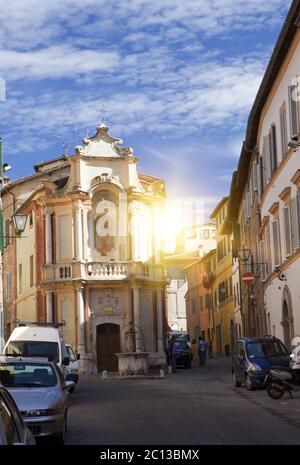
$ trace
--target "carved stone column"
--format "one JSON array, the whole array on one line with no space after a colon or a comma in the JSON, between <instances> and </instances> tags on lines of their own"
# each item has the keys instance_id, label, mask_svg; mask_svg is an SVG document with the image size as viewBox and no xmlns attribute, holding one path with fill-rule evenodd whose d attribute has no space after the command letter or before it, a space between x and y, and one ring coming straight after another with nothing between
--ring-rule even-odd
<instances>
[{"instance_id":1,"label":"carved stone column","mask_svg":"<svg viewBox=\"0 0 300 465\"><path fill-rule=\"evenodd\" d=\"M52 258L53 254L52 247L52 228L51 213L46 213L45 218L45 236L46 256L46 264L52 264Z\"/></svg>"},{"instance_id":2,"label":"carved stone column","mask_svg":"<svg viewBox=\"0 0 300 465\"><path fill-rule=\"evenodd\" d=\"M143 349L142 345L143 341L142 340L142 336L140 328L140 322L139 293L139 288L134 288L133 291L133 304L134 324L135 324L134 329L136 332L135 336L135 340L136 344L135 343L136 348L136 352L141 352Z\"/></svg>"},{"instance_id":3,"label":"carved stone column","mask_svg":"<svg viewBox=\"0 0 300 465\"><path fill-rule=\"evenodd\" d=\"M163 309L162 304L163 294L163 290L157 290L156 293L156 305L157 325L157 351L160 353L164 352L163 333Z\"/></svg>"},{"instance_id":4,"label":"carved stone column","mask_svg":"<svg viewBox=\"0 0 300 465\"><path fill-rule=\"evenodd\" d=\"M85 288L81 287L76 289L77 295L77 310L78 332L78 353L83 354L85 353L85 336L84 309L85 311L84 304L84 289Z\"/></svg>"},{"instance_id":5,"label":"carved stone column","mask_svg":"<svg viewBox=\"0 0 300 465\"><path fill-rule=\"evenodd\" d=\"M76 228L76 257L78 261L82 260L83 258L83 240L82 219L82 209L80 204L79 203L75 210L75 214L76 222L75 220Z\"/></svg>"},{"instance_id":6,"label":"carved stone column","mask_svg":"<svg viewBox=\"0 0 300 465\"><path fill-rule=\"evenodd\" d=\"M47 292L46 297L46 321L49 322L53 322L53 293L51 292Z\"/></svg>"}]
</instances>

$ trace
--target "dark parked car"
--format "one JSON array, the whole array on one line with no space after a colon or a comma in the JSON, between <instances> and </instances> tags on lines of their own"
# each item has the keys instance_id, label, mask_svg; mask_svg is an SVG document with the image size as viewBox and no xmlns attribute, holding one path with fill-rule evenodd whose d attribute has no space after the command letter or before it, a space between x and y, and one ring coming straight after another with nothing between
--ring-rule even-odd
<instances>
[{"instance_id":1,"label":"dark parked car","mask_svg":"<svg viewBox=\"0 0 300 465\"><path fill-rule=\"evenodd\" d=\"M243 338L237 341L234 350L232 358L232 372L234 385L239 388L243 382L249 391L256 387L264 385L265 379L269 369L274 366L289 367L290 358L289 353L283 343L278 338L271 336L265 336L267 337L253 338Z\"/></svg>"},{"instance_id":2,"label":"dark parked car","mask_svg":"<svg viewBox=\"0 0 300 465\"><path fill-rule=\"evenodd\" d=\"M23 420L22 416L17 407L13 399L6 389L0 384L0 445L35 445L35 439Z\"/></svg>"},{"instance_id":3,"label":"dark parked car","mask_svg":"<svg viewBox=\"0 0 300 465\"><path fill-rule=\"evenodd\" d=\"M193 357L193 354L190 346L185 340L181 339L177 339L175 340L176 352L176 365L178 366L182 365L186 368L190 368Z\"/></svg>"}]
</instances>

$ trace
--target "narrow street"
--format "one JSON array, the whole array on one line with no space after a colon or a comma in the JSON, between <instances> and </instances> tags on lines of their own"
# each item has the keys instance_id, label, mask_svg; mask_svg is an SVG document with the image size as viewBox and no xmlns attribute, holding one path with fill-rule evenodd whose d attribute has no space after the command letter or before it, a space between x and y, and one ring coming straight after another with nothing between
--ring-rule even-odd
<instances>
[{"instance_id":1,"label":"narrow street","mask_svg":"<svg viewBox=\"0 0 300 465\"><path fill-rule=\"evenodd\" d=\"M179 368L178 372L163 379L132 380L102 379L100 375L81 377L77 389L71 397L66 444L117 445L277 445L300 444L300 393L294 395L294 400L285 395L282 400L276 401L269 398L264 390L249 392L245 387L234 388L231 380L230 359L219 358L209 361L208 367L200 368L195 365L189 370Z\"/></svg>"}]
</instances>

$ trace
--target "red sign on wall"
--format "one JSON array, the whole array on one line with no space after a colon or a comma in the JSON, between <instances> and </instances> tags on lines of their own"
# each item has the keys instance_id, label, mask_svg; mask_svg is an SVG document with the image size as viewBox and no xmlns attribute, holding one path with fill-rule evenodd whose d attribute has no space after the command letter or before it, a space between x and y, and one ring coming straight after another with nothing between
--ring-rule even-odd
<instances>
[{"instance_id":1,"label":"red sign on wall","mask_svg":"<svg viewBox=\"0 0 300 465\"><path fill-rule=\"evenodd\" d=\"M250 272L245 272L242 276L242 280L245 284L250 285L252 284L255 278L254 274Z\"/></svg>"}]
</instances>

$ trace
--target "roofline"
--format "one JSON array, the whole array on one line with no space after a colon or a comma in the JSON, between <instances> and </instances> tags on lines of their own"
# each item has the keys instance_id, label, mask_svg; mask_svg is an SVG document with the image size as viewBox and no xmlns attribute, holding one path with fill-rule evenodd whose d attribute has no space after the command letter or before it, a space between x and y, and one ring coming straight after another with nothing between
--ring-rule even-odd
<instances>
[{"instance_id":1,"label":"roofline","mask_svg":"<svg viewBox=\"0 0 300 465\"><path fill-rule=\"evenodd\" d=\"M209 258L209 256L214 254L215 252L216 254L216 249L212 249L203 256L196 260L190 264L183 268L181 269L184 271L191 267L192 266L203 261L205 261L205 259Z\"/></svg>"},{"instance_id":2,"label":"roofline","mask_svg":"<svg viewBox=\"0 0 300 465\"><path fill-rule=\"evenodd\" d=\"M221 209L224 204L228 201L229 197L228 195L226 196L224 196L219 202L213 211L210 215L210 219L214 219L219 210Z\"/></svg>"},{"instance_id":3,"label":"roofline","mask_svg":"<svg viewBox=\"0 0 300 465\"><path fill-rule=\"evenodd\" d=\"M237 174L235 184L236 189L235 194L235 201L240 202L244 188L248 175L249 167L252 156L256 148L257 137L260 121L261 113L280 70L283 62L289 50L298 28L300 27L300 0L293 0L292 4L290 8L274 48L266 70L249 115L246 131L246 136L242 146L241 152L238 164ZM229 209L232 213L234 209L231 203L231 196L230 201ZM231 215L236 219L237 209L235 209L235 214Z\"/></svg>"},{"instance_id":4,"label":"roofline","mask_svg":"<svg viewBox=\"0 0 300 465\"><path fill-rule=\"evenodd\" d=\"M19 179L15 181L11 182L4 186L2 190L1 191L1 197L7 192L9 191L16 186L23 183L27 182L28 180L37 178L42 176L53 171L61 169L61 168L69 165L70 164L66 162L64 165L54 167L44 171L39 171L33 174Z\"/></svg>"},{"instance_id":5,"label":"roofline","mask_svg":"<svg viewBox=\"0 0 300 465\"><path fill-rule=\"evenodd\" d=\"M62 160L67 161L68 157L65 155L46 161L43 161L33 166L35 171L39 173L38 168L43 166L49 164Z\"/></svg>"}]
</instances>

